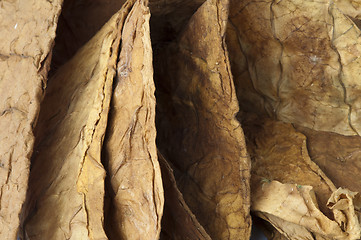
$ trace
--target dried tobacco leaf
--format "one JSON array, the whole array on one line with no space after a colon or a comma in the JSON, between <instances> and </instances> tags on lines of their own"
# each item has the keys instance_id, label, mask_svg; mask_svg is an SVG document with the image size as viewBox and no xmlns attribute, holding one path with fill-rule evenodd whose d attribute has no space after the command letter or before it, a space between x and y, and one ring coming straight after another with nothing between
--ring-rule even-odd
<instances>
[{"instance_id":1,"label":"dried tobacco leaf","mask_svg":"<svg viewBox=\"0 0 361 240\"><path fill-rule=\"evenodd\" d=\"M361 172L361 137L357 136L345 136L333 133L312 130L307 128L297 127L297 130L303 133L307 138L307 145L310 157L325 173L332 181L337 186L347 188L353 191L360 192L361 188L361 181L355 177Z\"/></svg>"},{"instance_id":2,"label":"dried tobacco leaf","mask_svg":"<svg viewBox=\"0 0 361 240\"><path fill-rule=\"evenodd\" d=\"M251 1L237 1L233 0L230 7L228 44L240 103L242 109L266 113L283 121L294 123L317 130L329 131L347 135L357 135L361 129L360 113L361 101L360 94L361 86L358 81L360 73L361 49L361 31L337 6L341 2L328 0L314 1Z\"/></svg>"},{"instance_id":3,"label":"dried tobacco leaf","mask_svg":"<svg viewBox=\"0 0 361 240\"><path fill-rule=\"evenodd\" d=\"M126 16L132 5L127 3L124 8L114 15L104 27L68 62L57 73L50 81L40 113L38 125L36 129L36 141L30 177L29 192L29 206L35 205L25 224L25 234L27 239L107 239L103 227L103 208L105 171L101 162L101 149L106 127L112 87L121 35L120 31Z\"/></svg>"},{"instance_id":4,"label":"dried tobacco leaf","mask_svg":"<svg viewBox=\"0 0 361 240\"><path fill-rule=\"evenodd\" d=\"M153 240L159 238L164 201L161 173L157 157L157 151L155 143L156 132L155 123L155 104L152 59L152 52L150 39L149 24L150 12L144 1L135 1L135 3L125 22L122 32L123 39L117 67L117 77L113 94L106 141L104 147L106 164L110 182L110 187L113 192L110 213L108 221L111 226L109 237L116 239L146 239Z\"/></svg>"},{"instance_id":5,"label":"dried tobacco leaf","mask_svg":"<svg viewBox=\"0 0 361 240\"><path fill-rule=\"evenodd\" d=\"M361 200L361 196L359 193L350 191L347 189L338 188L331 196L328 201L327 206L328 208L332 209L335 219L339 224L344 231L350 234L349 238L360 239L361 225L360 227L359 221L361 220L360 216Z\"/></svg>"},{"instance_id":6,"label":"dried tobacco leaf","mask_svg":"<svg viewBox=\"0 0 361 240\"><path fill-rule=\"evenodd\" d=\"M20 212L25 198L28 182L30 159L33 149L34 140L33 131L39 111L39 104L43 97L43 89L46 84L46 79L51 57L51 49L53 45L58 18L61 8L62 0L47 1L43 0L22 0L18 1L0 1L0 108L0 189L0 239L15 239L19 228L20 220Z\"/></svg>"},{"instance_id":7,"label":"dried tobacco leaf","mask_svg":"<svg viewBox=\"0 0 361 240\"><path fill-rule=\"evenodd\" d=\"M323 212L329 216L332 216L326 206L328 198L336 188L331 181L310 158L307 151L306 138L303 134L296 131L291 124L281 122L268 119L258 119L254 116L250 116L247 120L243 122L244 131L247 137L247 148L252 158L252 175L263 177L265 181L269 181L276 180L283 183L290 183L294 184L315 186L315 190L318 200L318 204Z\"/></svg>"},{"instance_id":8,"label":"dried tobacco leaf","mask_svg":"<svg viewBox=\"0 0 361 240\"><path fill-rule=\"evenodd\" d=\"M331 195L329 202L336 200L332 205L328 202L328 206L332 209L335 216L335 220L329 219L319 210L314 192L313 187L305 185L300 188L297 184L283 184L275 180L268 183L264 183L256 185L252 185L252 198L256 199L254 202L252 199L252 210L256 211L259 216L270 222L282 233L290 239L320 239L360 239L360 227L357 215L354 208L360 206L359 197L358 193L350 192L349 190L339 189ZM340 197L339 191L343 192L344 196ZM331 206L338 206L333 208Z\"/></svg>"},{"instance_id":9,"label":"dried tobacco leaf","mask_svg":"<svg viewBox=\"0 0 361 240\"><path fill-rule=\"evenodd\" d=\"M185 202L182 194L178 189L173 173L173 169L160 153L158 151L158 157L162 173L164 192L165 197L164 214L162 220L162 225L161 240L169 239L178 240L188 239L211 240L211 239L204 229L200 224Z\"/></svg>"},{"instance_id":10,"label":"dried tobacco leaf","mask_svg":"<svg viewBox=\"0 0 361 240\"><path fill-rule=\"evenodd\" d=\"M292 125L267 119L258 122L251 117L247 122L243 124L248 141L247 146L252 158L252 210L257 212L259 216L267 220L281 232L291 239L314 239L314 235L322 239L358 239L360 235L360 227L355 209L359 207L356 194L344 189L336 189L332 182L327 177L309 157L306 146L306 137L294 129ZM340 207L342 199L336 197L341 190L347 200L347 204ZM332 198L334 203L330 204Z\"/></svg>"},{"instance_id":11,"label":"dried tobacco leaf","mask_svg":"<svg viewBox=\"0 0 361 240\"><path fill-rule=\"evenodd\" d=\"M158 108L158 146L165 155L181 172L181 176L177 178L177 182L186 202L201 224L213 239L248 239L250 234L249 195L249 180L250 162L246 151L243 132L239 123L234 117L238 111L238 106L229 65L224 39L228 12L228 1L209 0L200 7L190 20L176 42L170 43L167 48L157 49L155 56L158 60L155 65L156 73Z\"/></svg>"}]
</instances>

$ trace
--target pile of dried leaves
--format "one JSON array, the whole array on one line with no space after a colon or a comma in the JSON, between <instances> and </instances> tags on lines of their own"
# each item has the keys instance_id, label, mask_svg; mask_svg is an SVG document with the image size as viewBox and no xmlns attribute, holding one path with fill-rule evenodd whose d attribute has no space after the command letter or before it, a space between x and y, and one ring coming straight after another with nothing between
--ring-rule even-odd
<instances>
[{"instance_id":1,"label":"pile of dried leaves","mask_svg":"<svg viewBox=\"0 0 361 240\"><path fill-rule=\"evenodd\" d=\"M252 225L251 214L269 239L357 240L361 238L361 181L358 176L361 170L361 2L348 0L286 0L126 0L3 0L0 4L0 239L137 239L141 240L172 239L186 240L235 239L250 239Z\"/></svg>"}]
</instances>

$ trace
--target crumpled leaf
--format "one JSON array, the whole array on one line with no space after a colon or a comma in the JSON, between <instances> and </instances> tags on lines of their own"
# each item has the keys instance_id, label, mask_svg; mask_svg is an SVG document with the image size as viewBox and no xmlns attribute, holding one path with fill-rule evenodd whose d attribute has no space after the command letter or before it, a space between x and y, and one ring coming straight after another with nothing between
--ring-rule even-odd
<instances>
[{"instance_id":1,"label":"crumpled leaf","mask_svg":"<svg viewBox=\"0 0 361 240\"><path fill-rule=\"evenodd\" d=\"M150 39L149 24L150 12L144 1L140 0L135 3L125 22L122 32L123 39L117 67L117 77L114 87L106 139L104 146L105 162L109 176L112 200L108 222L111 226L108 236L114 239L147 239L151 240L159 238L164 201L163 191L160 168L157 158L157 151L155 143L156 132L155 125L155 104L152 59L152 52Z\"/></svg>"},{"instance_id":2,"label":"crumpled leaf","mask_svg":"<svg viewBox=\"0 0 361 240\"><path fill-rule=\"evenodd\" d=\"M306 137L301 133L297 132L291 124L273 120L267 118L263 119L258 119L254 116L249 116L243 123L244 130L247 137L247 148L252 158L252 175L262 177L266 181L276 180L282 183L288 183L313 186L318 199L318 204L323 212L329 216L332 216L326 206L329 197L336 188L332 182L310 158L308 154L306 143Z\"/></svg>"},{"instance_id":3,"label":"crumpled leaf","mask_svg":"<svg viewBox=\"0 0 361 240\"><path fill-rule=\"evenodd\" d=\"M361 101L360 94L361 86L358 81L360 73L361 39L360 29L337 6L337 1L326 0L316 1L269 1L238 1L232 0L230 5L229 28L229 39L227 43L229 47L232 69L235 73L235 78L241 109L265 113L286 122L295 123L312 129L339 133L345 135L358 135L361 129L360 112Z\"/></svg>"},{"instance_id":4,"label":"crumpled leaf","mask_svg":"<svg viewBox=\"0 0 361 240\"><path fill-rule=\"evenodd\" d=\"M209 0L202 5L192 17L178 38L177 42L170 43L167 48L157 49L155 56L158 60L155 65L158 105L158 147L168 160L180 170L181 176L177 177L177 184L187 204L210 236L215 239L248 239L250 234L249 197L249 180L250 162L246 151L243 132L239 123L234 117L238 111L238 106L229 65L226 48L224 40L228 9L228 1Z\"/></svg>"},{"instance_id":5,"label":"crumpled leaf","mask_svg":"<svg viewBox=\"0 0 361 240\"><path fill-rule=\"evenodd\" d=\"M258 178L260 184L251 186L253 190L252 197L252 205L252 209L258 212L260 216L269 221L281 232L290 239L315 239L314 236L318 239L360 239L360 228L357 216L354 211L354 201L355 193L349 191L344 189L339 189L331 195L328 206L332 206L332 209L335 215L335 222L325 216L318 208L313 187L305 185L300 188L295 184L283 184L277 181L263 182ZM339 198L335 200L335 196L340 196L339 191L342 191L346 199Z\"/></svg>"},{"instance_id":6,"label":"crumpled leaf","mask_svg":"<svg viewBox=\"0 0 361 240\"><path fill-rule=\"evenodd\" d=\"M51 57L51 50L54 41L57 22L61 7L62 0L47 1L43 0L21 0L17 1L1 1L0 6L0 126L0 201L0 239L15 239L23 216L19 216L25 199L28 182L30 159L33 149L34 140L33 131L39 112L39 104L42 99Z\"/></svg>"},{"instance_id":7,"label":"crumpled leaf","mask_svg":"<svg viewBox=\"0 0 361 240\"><path fill-rule=\"evenodd\" d=\"M359 222L360 218L359 217L359 213L361 206L361 197L359 193L350 191L346 189L338 188L331 196L327 204L328 208L333 210L335 220L339 223L343 230L347 232L351 232L353 236L354 235L360 237L361 228Z\"/></svg>"},{"instance_id":8,"label":"crumpled leaf","mask_svg":"<svg viewBox=\"0 0 361 240\"><path fill-rule=\"evenodd\" d=\"M162 173L163 184L165 197L164 214L162 220L162 230L160 239L164 240L167 239L178 240L188 239L211 240L211 239L204 229L200 224L185 202L182 194L178 189L173 173L175 167L171 167L161 154L158 151L158 157Z\"/></svg>"},{"instance_id":9,"label":"crumpled leaf","mask_svg":"<svg viewBox=\"0 0 361 240\"><path fill-rule=\"evenodd\" d=\"M101 162L101 149L107 123L107 118L119 47L122 25L131 6L127 5L125 8L116 13L94 38L78 51L75 57L62 67L50 81L40 113L38 125L35 132L36 140L29 185L29 207L32 211L25 223L25 239L107 239L103 227L103 208L105 171Z\"/></svg>"},{"instance_id":10,"label":"crumpled leaf","mask_svg":"<svg viewBox=\"0 0 361 240\"><path fill-rule=\"evenodd\" d=\"M294 129L292 125L268 119L260 121L250 117L244 124L248 150L252 157L252 210L268 221L282 233L290 239L312 239L316 236L321 239L358 239L360 235L360 227L355 209L359 205L353 202L357 194L345 189L336 189L330 180L309 157L306 146L306 137ZM331 208L330 199L334 199L338 192L343 192L347 199L347 206L339 207L341 203L339 199L333 201L336 208Z\"/></svg>"}]
</instances>

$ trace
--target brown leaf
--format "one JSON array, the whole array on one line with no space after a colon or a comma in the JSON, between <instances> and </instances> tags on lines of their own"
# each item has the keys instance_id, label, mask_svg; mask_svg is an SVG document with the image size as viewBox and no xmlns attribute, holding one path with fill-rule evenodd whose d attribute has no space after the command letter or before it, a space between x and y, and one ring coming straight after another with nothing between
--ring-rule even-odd
<instances>
[{"instance_id":1,"label":"brown leaf","mask_svg":"<svg viewBox=\"0 0 361 240\"><path fill-rule=\"evenodd\" d=\"M360 239L360 227L357 214L355 212L355 203L359 204L359 195L344 189L339 189L330 196L328 206L334 206L332 209L335 216L334 220L327 217L319 210L313 190L311 186L304 185L300 187L296 184L283 184L275 180L267 183L262 182L261 178L258 178L259 185L252 184L252 210L257 212L259 216L270 222L273 226L290 239L314 239L314 235L318 239ZM343 194L346 199L341 199L339 191Z\"/></svg>"},{"instance_id":2,"label":"brown leaf","mask_svg":"<svg viewBox=\"0 0 361 240\"><path fill-rule=\"evenodd\" d=\"M249 195L249 177L250 165L245 146L243 132L239 123L234 117L238 111L238 106L229 65L227 52L224 41L228 10L228 1L209 0L202 5L192 17L179 37L177 42L171 43L167 48L157 49L155 56L158 60L155 66L157 88L158 110L158 144L165 157L181 171L181 176L177 177L177 184L183 195L186 202L201 224L213 239L248 239L250 234Z\"/></svg>"},{"instance_id":3,"label":"brown leaf","mask_svg":"<svg viewBox=\"0 0 361 240\"><path fill-rule=\"evenodd\" d=\"M159 238L164 201L163 191L160 168L157 158L157 151L155 143L156 132L155 123L155 104L152 59L152 52L150 39L149 24L150 12L144 1L136 1L125 22L122 32L123 39L117 67L117 77L114 87L106 139L104 147L105 155L105 162L109 176L109 185L113 193L108 222L111 226L109 237L113 239L145 239L153 240Z\"/></svg>"},{"instance_id":4,"label":"brown leaf","mask_svg":"<svg viewBox=\"0 0 361 240\"><path fill-rule=\"evenodd\" d=\"M306 128L298 127L296 128L307 137L307 146L311 158L326 174L332 181L337 186L350 189L352 191L360 191L361 187L361 181L354 178L360 173L361 167L359 160L361 157L361 137L357 136L345 136L333 133L316 131Z\"/></svg>"},{"instance_id":5,"label":"brown leaf","mask_svg":"<svg viewBox=\"0 0 361 240\"><path fill-rule=\"evenodd\" d=\"M228 42L232 67L235 72L235 78L241 109L267 114L285 122L294 123L317 130L334 132L346 135L358 135L361 130L359 109L361 102L359 97L361 89L358 79L360 74L361 38L360 31L348 17L344 15L333 1L328 0L320 1L248 1L231 1L229 23L231 29Z\"/></svg>"},{"instance_id":6,"label":"brown leaf","mask_svg":"<svg viewBox=\"0 0 361 240\"><path fill-rule=\"evenodd\" d=\"M107 239L103 227L103 207L105 171L101 162L101 149L107 123L108 112L119 47L122 25L131 6L127 6L115 14L103 28L68 62L57 73L50 82L41 109L36 134L36 142L31 171L29 191L29 206L35 205L26 222L25 231L27 239Z\"/></svg>"},{"instance_id":7,"label":"brown leaf","mask_svg":"<svg viewBox=\"0 0 361 240\"><path fill-rule=\"evenodd\" d=\"M306 137L294 129L292 125L268 119L260 121L250 118L248 124L244 124L248 142L247 146L252 157L252 210L269 222L290 239L314 239L314 235L322 239L358 239L360 235L360 227L355 210L358 206L356 194L344 189L336 189L332 182L327 177L309 157L306 146ZM343 193L347 200L341 208L342 201L338 192Z\"/></svg>"},{"instance_id":8,"label":"brown leaf","mask_svg":"<svg viewBox=\"0 0 361 240\"><path fill-rule=\"evenodd\" d=\"M59 16L62 2L61 0L48 1L42 0L28 0L24 1L1 1L0 6L0 129L0 190L0 239L16 239L21 219L19 215L24 202L28 183L30 160L33 149L34 140L33 131L39 112L39 105L43 97L43 91L46 84L46 78L51 58L51 49L53 45L58 16Z\"/></svg>"}]
</instances>

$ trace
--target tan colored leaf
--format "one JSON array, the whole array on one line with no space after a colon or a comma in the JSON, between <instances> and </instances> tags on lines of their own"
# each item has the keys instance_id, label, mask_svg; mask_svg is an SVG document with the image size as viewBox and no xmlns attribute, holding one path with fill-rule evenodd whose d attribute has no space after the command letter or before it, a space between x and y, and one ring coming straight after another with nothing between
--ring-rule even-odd
<instances>
[{"instance_id":1,"label":"tan colored leaf","mask_svg":"<svg viewBox=\"0 0 361 240\"><path fill-rule=\"evenodd\" d=\"M307 239L311 240L316 239L360 239L360 227L354 205L355 201L359 204L359 195L344 189L339 189L331 195L328 205L333 211L335 216L335 220L328 218L319 210L314 192L311 186L304 185L300 187L296 184L283 184L277 181L265 182L262 183L261 177L257 179L260 184L252 184L253 193L252 194L252 210L259 212L259 216L270 222L282 233L289 239ZM342 192L343 196L341 198L339 192Z\"/></svg>"},{"instance_id":2,"label":"tan colored leaf","mask_svg":"<svg viewBox=\"0 0 361 240\"><path fill-rule=\"evenodd\" d=\"M345 189L336 189L330 180L309 157L306 146L306 137L294 129L292 125L268 119L260 121L250 118L244 125L248 142L247 146L252 157L252 210L257 212L259 216L267 220L289 239L314 239L314 235L319 239L358 239L360 235L360 226L355 208L358 208L358 198L355 193ZM340 194L344 194L345 202L340 198Z\"/></svg>"},{"instance_id":3,"label":"tan colored leaf","mask_svg":"<svg viewBox=\"0 0 361 240\"><path fill-rule=\"evenodd\" d=\"M230 5L229 28L231 29L228 42L232 67L235 71L235 78L241 109L250 110L260 113L266 113L283 121L294 123L317 130L334 132L346 135L358 135L361 129L360 116L361 98L359 98L361 87L359 83L361 47L361 31L337 6L336 1L327 0L315 1L254 1L250 0L244 1L233 0Z\"/></svg>"},{"instance_id":4,"label":"tan colored leaf","mask_svg":"<svg viewBox=\"0 0 361 240\"><path fill-rule=\"evenodd\" d=\"M186 202L201 224L213 239L248 239L250 234L250 227L251 221L249 213L249 180L250 162L246 151L243 132L239 123L234 117L239 110L229 65L227 52L224 40L228 9L228 1L209 0L202 5L192 17L175 43L170 44L167 49L158 49L155 55L158 59L156 67L157 92L159 115L158 127L159 147L167 159L181 171L181 175L177 179L177 184Z\"/></svg>"},{"instance_id":5,"label":"tan colored leaf","mask_svg":"<svg viewBox=\"0 0 361 240\"><path fill-rule=\"evenodd\" d=\"M36 142L30 178L29 205L36 204L26 222L25 233L28 239L107 239L103 227L103 207L105 171L101 162L101 149L106 127L113 80L115 71L122 26L132 4L128 4L111 18L107 24L66 64L62 67L50 81L41 110L36 133Z\"/></svg>"},{"instance_id":6,"label":"tan colored leaf","mask_svg":"<svg viewBox=\"0 0 361 240\"><path fill-rule=\"evenodd\" d=\"M0 6L0 129L0 205L0 239L16 239L21 220L19 216L25 199L28 182L30 159L33 149L34 140L33 131L39 111L39 104L42 99L51 57L51 51L54 41L57 22L63 0L48 1L44 0L20 0L18 1L1 1Z\"/></svg>"},{"instance_id":7,"label":"tan colored leaf","mask_svg":"<svg viewBox=\"0 0 361 240\"><path fill-rule=\"evenodd\" d=\"M110 235L112 239L145 239L153 240L159 238L164 201L163 191L160 168L157 158L157 151L155 143L156 132L155 125L155 104L152 59L152 52L150 39L149 24L150 12L144 1L136 1L124 24L121 50L117 66L117 77L113 94L106 141L104 147L106 157L105 160L110 181L110 187L113 191L108 222L111 226Z\"/></svg>"},{"instance_id":8,"label":"tan colored leaf","mask_svg":"<svg viewBox=\"0 0 361 240\"><path fill-rule=\"evenodd\" d=\"M252 157L252 175L263 177L265 181L269 181L276 180L282 183L288 183L293 184L314 186L314 190L317 196L318 204L323 212L331 217L331 212L327 209L326 205L329 197L336 188L332 182L310 158L308 154L306 143L306 138L303 134L296 131L291 124L281 122L268 119L259 120L250 116L243 124L244 130L247 137L247 147L249 152Z\"/></svg>"}]
</instances>

